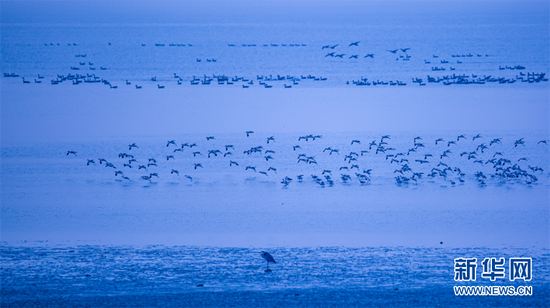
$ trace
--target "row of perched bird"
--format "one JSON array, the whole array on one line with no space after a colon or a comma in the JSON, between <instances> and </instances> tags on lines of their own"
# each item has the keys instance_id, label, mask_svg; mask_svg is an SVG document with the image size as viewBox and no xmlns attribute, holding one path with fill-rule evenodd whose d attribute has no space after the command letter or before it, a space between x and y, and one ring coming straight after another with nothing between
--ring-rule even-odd
<instances>
[{"instance_id":1,"label":"row of perched bird","mask_svg":"<svg viewBox=\"0 0 550 308\"><path fill-rule=\"evenodd\" d=\"M503 182L518 182L530 185L539 181L538 177L545 170L531 157L520 156L527 144L524 138L517 139L513 143L504 143L501 138L493 138L484 142L481 134L469 137L461 135L451 139L439 138L426 144L420 136L413 139L410 146L400 149L390 146L391 136L385 135L367 144L358 139L351 140L348 145L342 144L338 146L320 147L316 145L323 136L310 134L297 137L295 146L277 144L275 136L264 137L264 145L258 145L258 138L253 139L256 145L243 147L243 142L239 141L240 149L232 144L225 144L221 148L214 136L205 136L206 144L199 145L195 142L178 143L174 140L166 141L163 158L153 157L140 158L143 154L136 142L127 146L129 152L120 152L117 159L109 161L103 158L98 159L99 165L114 169L114 175L126 180L132 179L122 171L134 172L142 179L148 181L160 178L158 172L150 172L162 165L159 170L170 170L170 176L179 176L183 167L185 172L184 176L192 182L194 176L201 176L202 170L214 167L216 173L224 163L229 167L228 172L255 172L265 177L278 174L278 170L288 173L294 170L311 172L310 178L321 187L333 186L338 179L343 183L349 183L355 180L362 185L371 183L374 177L393 177L398 185L415 184L424 179L431 181L439 180L452 185L465 183L468 178L474 179L481 185L487 185L488 181ZM286 175L281 181L286 187L293 181L303 182L307 177L303 174ZM547 146L548 140L542 140L535 144L539 147ZM87 159L87 166L97 165L95 159ZM250 138L255 132L247 130L246 136ZM66 155L77 155L77 151L68 151ZM542 153L548 153L547 148L541 148ZM178 163L183 158L184 165ZM294 156L294 160L288 158Z\"/></svg>"},{"instance_id":2,"label":"row of perched bird","mask_svg":"<svg viewBox=\"0 0 550 308\"><path fill-rule=\"evenodd\" d=\"M327 80L327 77L313 76L309 75L293 76L288 75L275 77L270 75L270 78L262 76L255 84L252 77L231 77L223 75L206 76L198 78L194 76L188 76L180 77L174 73L175 80L170 78L161 80L157 80L156 76L150 79L158 89L165 89L170 80L175 81L179 86L188 81L191 85L209 85L217 83L219 85L232 85L236 83L243 88L249 88L255 85L266 88L280 87L285 88L291 88L305 81L310 80L318 81ZM413 82L421 86L433 83L440 83L444 85L455 85L495 83L502 84L510 84L518 82L529 83L536 83L549 81L544 72L538 73L534 72L526 74L522 72L514 77L486 75L482 77L475 74L468 75L464 74L458 75L428 76L426 81L421 78L412 78ZM56 78L51 79L51 84L56 85L68 80L74 85L96 83L107 85L111 89L116 89L120 87L103 78L94 74L69 74L65 76L58 74ZM321 50L327 49L332 50L323 57L357 59L362 58L375 59L375 53L367 53L366 55L339 53L335 51L347 46L346 50L357 51L361 41L349 42L351 43L319 46ZM358 80L349 80L345 83L360 86L381 86L385 85L394 86L404 86L408 84L402 80L370 80L366 77L362 77ZM383 53L397 56L396 60L409 61L412 56L408 53L412 48L383 49ZM93 66L95 61L85 61L78 59L78 65L69 66L71 70L78 71L82 69L106 71L110 69L101 66L97 68ZM463 58L479 58L484 56L478 53L469 53L465 54L451 54L450 56L459 60L453 60L453 64L459 65L463 63ZM497 68L501 70L526 70L525 66L519 65L505 65ZM431 61L424 60L424 64L431 64L435 58L437 63L449 64L449 60L439 59L439 55L433 55ZM125 85L132 85L137 89L141 89L145 86L126 79ZM446 67L431 66L432 72L446 72ZM227 44L231 47L241 46L246 47L253 47L257 44ZM26 84L32 83L31 76L22 77L22 82ZM43 76L37 74L38 78L34 78L34 83L42 83ZM15 73L4 73L4 77L21 77ZM191 44L175 44L171 43L167 46L194 46ZM76 54L75 57L86 58L88 54ZM208 58L205 62L218 62L213 58ZM290 46L307 46L304 44L287 44ZM261 46L279 46L279 44L264 44ZM156 42L155 46L161 47L166 45ZM69 43L68 46L77 46L77 43ZM53 43L43 43L47 46L53 46ZM457 68L450 66L449 70L453 71ZM285 43L280 46L288 46ZM197 58L197 62L203 61Z\"/></svg>"},{"instance_id":3,"label":"row of perched bird","mask_svg":"<svg viewBox=\"0 0 550 308\"><path fill-rule=\"evenodd\" d=\"M286 88L291 88L304 82L313 81L324 81L328 79L327 77L304 75L297 76L291 75L263 76L265 75L257 75L255 80L250 78L237 76L231 77L224 75L217 75L198 77L194 76L188 77L181 77L174 72L174 77L177 85L181 85L185 82L189 82L192 86L201 85L231 85L238 84L244 88L248 88L255 85L266 88L271 88L275 85ZM459 84L463 85L468 84L484 84L488 83L511 84L518 82L523 83L534 83L547 82L548 80L545 73L528 72L527 74L521 73L512 78L499 76L487 75L480 76L475 74L468 75L464 74L457 75L455 74L450 75L434 76L427 75L426 79L417 77L412 79L412 83L422 86L429 84L440 84L447 85ZM100 77L95 74L69 74L65 75L59 74L49 82L53 85L57 85L67 81L71 82L73 85L86 84L103 84L108 86L112 89L117 89L118 85L114 85L108 80ZM358 80L345 81L347 85L366 86L388 85L391 86L405 86L408 84L400 80L370 80L366 77L361 76ZM154 76L149 79L159 89L164 89L166 84L171 79L165 79L161 80ZM130 81L126 79L125 84L127 86L134 85L136 89L142 89L143 85L134 84ZM5 78L21 77L15 73L4 73ZM34 83L42 83L43 76L39 74L34 79ZM21 76L23 83L31 83L31 81ZM165 85L160 85L161 81ZM101 70L107 70L102 67Z\"/></svg>"}]
</instances>

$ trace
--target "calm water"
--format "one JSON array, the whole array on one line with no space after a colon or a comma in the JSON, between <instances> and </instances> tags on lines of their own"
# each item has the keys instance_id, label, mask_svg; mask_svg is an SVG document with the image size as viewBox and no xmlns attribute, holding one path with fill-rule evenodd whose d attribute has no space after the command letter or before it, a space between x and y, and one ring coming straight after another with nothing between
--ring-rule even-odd
<instances>
[{"instance_id":1,"label":"calm water","mask_svg":"<svg viewBox=\"0 0 550 308\"><path fill-rule=\"evenodd\" d=\"M501 77L516 79L521 71L498 68L524 66L522 72L548 73L549 61L548 15L541 3L520 8L504 3L502 8L496 9L490 6L468 7L472 3L466 2L442 7L432 2L382 4L352 3L342 3L342 8L335 8L333 3L324 3L313 9L293 3L296 13L290 14L273 3L261 5L248 13L244 3L222 13L225 5L211 8L204 12L202 7L183 6L174 10L183 14L179 19L168 13L163 23L153 13L141 19L124 15L114 9L110 14L116 15L116 21L82 13L80 24L72 17L64 16L62 10L51 12L53 16L47 18L36 12L37 20L30 20L24 16L6 16L8 22L2 23L3 71L9 73L14 72L32 81L39 74L48 82L59 74L92 74L108 80L114 85L123 86L126 80L146 86L177 86L174 74L182 78L184 87L189 86L193 77L220 75L245 77L253 81L258 76L294 76L300 80L298 87L352 87L351 81L366 78L370 81L402 81L412 87L412 78L420 78L427 82L427 74L435 78L456 75ZM301 78L309 75L328 78L325 82ZM531 87L539 85L517 82L513 87ZM275 87L291 84L287 81L270 82ZM271 17L260 18L269 10L275 11ZM470 86L499 86L498 82ZM432 67L445 68L445 71L433 71ZM342 58L326 56L332 52ZM149 82L155 75L158 82ZM322 47L338 45L333 49ZM54 10L45 6L44 11ZM305 12L300 16L295 16L298 12ZM440 83L429 86L444 86ZM282 1L281 6L290 5Z\"/></svg>"},{"instance_id":2,"label":"calm water","mask_svg":"<svg viewBox=\"0 0 550 308\"><path fill-rule=\"evenodd\" d=\"M19 77L2 77L1 222L2 306L181 306L321 306L327 302L347 306L546 306L548 299L550 229L548 80L550 39L548 2L367 2L216 2L187 3L2 1L2 71ZM533 285L534 297L460 298L453 295L453 259L465 257L533 257L533 282L479 280L468 285ZM271 273L265 273L260 251L270 251L277 261ZM319 140L298 140L308 135L323 135ZM134 154L135 162L119 157L120 153ZM112 162L116 169L105 167L99 158ZM243 153L261 145L263 152ZM147 166L151 157L158 161L157 166ZM315 163L299 161L299 153ZM229 77L220 84L215 76ZM125 180L113 172L124 171Z\"/></svg>"}]
</instances>

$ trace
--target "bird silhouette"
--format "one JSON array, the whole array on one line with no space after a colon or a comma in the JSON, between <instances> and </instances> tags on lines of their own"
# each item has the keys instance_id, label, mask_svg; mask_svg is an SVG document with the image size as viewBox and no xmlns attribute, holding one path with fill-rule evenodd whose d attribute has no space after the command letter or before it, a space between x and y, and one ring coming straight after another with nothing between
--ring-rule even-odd
<instances>
[{"instance_id":1,"label":"bird silhouette","mask_svg":"<svg viewBox=\"0 0 550 308\"><path fill-rule=\"evenodd\" d=\"M271 254L267 253L269 252L262 251L261 253L261 257L266 260L267 266L265 272L271 272L271 270L269 268L269 263L271 262L275 264L276 264L276 262Z\"/></svg>"}]
</instances>

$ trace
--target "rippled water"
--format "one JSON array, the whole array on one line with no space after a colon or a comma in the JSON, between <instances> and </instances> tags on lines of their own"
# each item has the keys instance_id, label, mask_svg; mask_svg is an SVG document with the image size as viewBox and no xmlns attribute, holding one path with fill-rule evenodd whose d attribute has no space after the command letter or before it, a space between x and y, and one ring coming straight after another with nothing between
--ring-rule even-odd
<instances>
[{"instance_id":1,"label":"rippled water","mask_svg":"<svg viewBox=\"0 0 550 308\"><path fill-rule=\"evenodd\" d=\"M238 303L243 292L256 292L249 299L263 300L259 294L284 294L289 293L293 296L306 296L313 291L326 292L337 290L344 292L354 292L363 305L376 304L378 300L360 292L371 292L380 296L386 292L394 292L392 303L398 302L403 295L398 292L419 289L432 290L434 295L439 293L439 289L453 281L453 259L458 255L480 258L495 255L506 258L527 254L533 257L533 272L537 274L530 284L535 286L535 296L516 302L511 298L509 303L522 304L540 304L544 302L544 285L549 279L548 250L517 249L513 248L497 249L467 248L463 249L388 247L366 248L326 247L304 248L279 248L270 250L278 264L271 264L272 272L264 273L265 265L259 257L259 249L235 248L149 246L145 247L119 246L104 246L45 247L37 243L24 247L2 246L3 297L5 302L17 306L26 303L17 300L28 295L31 300L25 304L63 303L67 300L74 303L93 303L94 299L107 297L101 305L120 298L129 297L125 305L144 305L142 294L159 297L159 303L169 304L171 295L191 293L197 298L222 291L227 294L242 293L227 302ZM459 285L500 285L496 282L479 280L474 283L455 283ZM209 305L219 306L220 295L211 297ZM525 282L516 281L505 285L524 286ZM281 302L290 305L298 304L287 298ZM442 297L452 296L450 286L447 295L443 291ZM340 302L334 298L328 299L327 303ZM448 305L459 304L454 301L448 299ZM414 305L423 305L421 300Z\"/></svg>"}]
</instances>

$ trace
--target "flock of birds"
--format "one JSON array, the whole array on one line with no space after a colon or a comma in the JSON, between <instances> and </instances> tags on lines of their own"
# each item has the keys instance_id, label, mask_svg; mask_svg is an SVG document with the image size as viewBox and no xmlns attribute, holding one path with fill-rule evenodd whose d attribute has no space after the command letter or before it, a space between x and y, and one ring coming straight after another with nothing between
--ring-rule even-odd
<instances>
[{"instance_id":1,"label":"flock of birds","mask_svg":"<svg viewBox=\"0 0 550 308\"><path fill-rule=\"evenodd\" d=\"M426 79L427 83L440 83L447 86L455 84L481 84L490 83L509 84L517 82L537 83L548 81L544 73L539 73L531 72L526 74L521 72L513 78L501 77L491 75L461 74L444 75L435 77L427 75ZM463 58L473 58L490 57L487 53L486 55L469 53L467 54L451 54L451 58L461 58L451 63L446 59L439 59L438 55L432 55L432 59L424 59L424 64L432 65L432 61L435 64L449 64L448 71L455 71L457 66L464 63ZM369 81L367 77L361 77L357 80L346 81L346 84L353 84L357 86L383 85L398 86L404 86L408 83L398 80L375 80ZM354 54L353 49L347 49L353 54L349 55L345 53L337 53L337 51L330 51L323 57L346 59L357 59L362 58L367 59L375 59L375 53L368 53L365 55ZM412 56L407 53L412 49L408 47L390 50L386 49L385 51L390 53L396 55L396 61L411 61ZM510 66L506 65L504 67L499 65L499 70L525 70L526 68L521 65L516 65ZM431 72L442 72L447 70L447 67L441 66L431 66ZM422 78L412 77L412 83L416 83L421 86L425 86L426 82ZM327 49L334 50L339 44L333 45L324 45L321 50ZM359 46L360 41L349 43L348 47Z\"/></svg>"},{"instance_id":2,"label":"flock of birds","mask_svg":"<svg viewBox=\"0 0 550 308\"><path fill-rule=\"evenodd\" d=\"M160 179L159 170L170 170L169 174L162 174L163 177L169 177L173 180L181 176L193 183L193 176L203 177L202 170L209 168L214 172L222 172L215 167L227 164L226 172L247 172L251 175L269 178L280 176L278 172L306 171L310 173L286 175L279 181L286 187L294 182L304 182L309 179L321 187L332 187L337 182L347 185L354 183L361 185L371 184L375 178L379 181L385 177L393 178L397 185L413 185L425 180L453 186L474 180L479 185L484 186L490 183L518 183L529 185L536 184L544 170L534 158L524 156L527 141L523 137L514 141L504 141L500 138L486 138L480 134L473 136L460 135L453 139L441 138L425 142L423 138L418 136L411 140L409 145L398 149L394 147L391 136L385 135L368 143L355 138L347 144L316 147L316 140L323 139L323 135L311 135L297 136L295 145L280 145L274 150L277 139L273 136L265 137L264 143L240 149L231 144L221 145L212 143L217 140L213 135L205 138L206 144L199 146L194 142L177 143L174 139L166 142L164 155L160 157L142 157L139 146L135 143L127 145L127 151L119 153L116 161L101 158L97 159L89 158L86 163L89 166L103 166L111 171L115 177L128 181L136 180L135 173L133 178L126 174L127 171L138 170L137 180L149 182ZM547 147L549 140L540 140L535 145L532 141L530 146ZM77 156L77 151L67 151L66 156ZM254 131L247 131L245 139L254 135ZM543 153L547 153L548 148L539 148ZM184 163L178 163L182 158Z\"/></svg>"},{"instance_id":3,"label":"flock of birds","mask_svg":"<svg viewBox=\"0 0 550 308\"><path fill-rule=\"evenodd\" d=\"M428 74L424 77L413 77L409 80L373 80L362 76L357 79L344 81L346 85L367 86L405 86L409 83L424 86L428 84L457 85L494 83L498 84L527 83L537 83L549 81L544 72L539 73L535 72L524 73L525 67L521 65L506 65L498 67L498 71L519 71L514 77L504 76L456 73L456 67L468 62L464 59L491 57L487 54L468 53L466 54L451 54L452 60L442 58L438 55L431 55L430 59L424 59L423 64L430 66ZM202 85L237 85L246 89L256 85L265 88L279 87L284 88L291 88L304 82L328 80L328 77L317 76L309 74L293 75L283 75L279 74L248 76L234 76L222 74L217 74L198 76L182 76L174 72L173 77L156 78L158 76L151 76L136 82L128 80L123 81L126 86L132 86L136 89L142 89L144 85L149 86L153 85L158 89L165 89L168 84L182 85L187 83L193 86ZM70 66L71 70L77 72L66 74L58 74L49 81L53 85L57 85L65 81L70 81L74 86L83 83L95 83L107 85L111 89L118 89L121 83L117 85L93 72L82 74L77 73L84 70L95 71L106 71L111 69L102 66L98 67L91 61L86 61L87 54L76 54L75 57L80 58L77 64ZM319 49L328 51L323 58L357 60L361 58L374 61L374 59L383 56L377 53L359 54L361 40L347 44L324 45ZM409 53L410 47L392 49L386 49L381 52L385 55L395 55L397 61L411 61L414 57ZM287 46L296 47L305 47L307 44L228 44L229 47L254 47L258 46L269 47ZM42 83L44 77L39 74L26 78L16 73L4 73L4 77L22 77L22 83ZM191 44L171 44L166 45L175 47L194 46ZM214 58L207 58L205 62L219 62ZM167 44L155 43L155 47L163 47ZM44 43L45 46L56 46L52 43ZM77 43L69 43L68 46L77 46ZM203 62L202 59L196 58L196 62ZM450 74L438 75L450 71Z\"/></svg>"}]
</instances>

